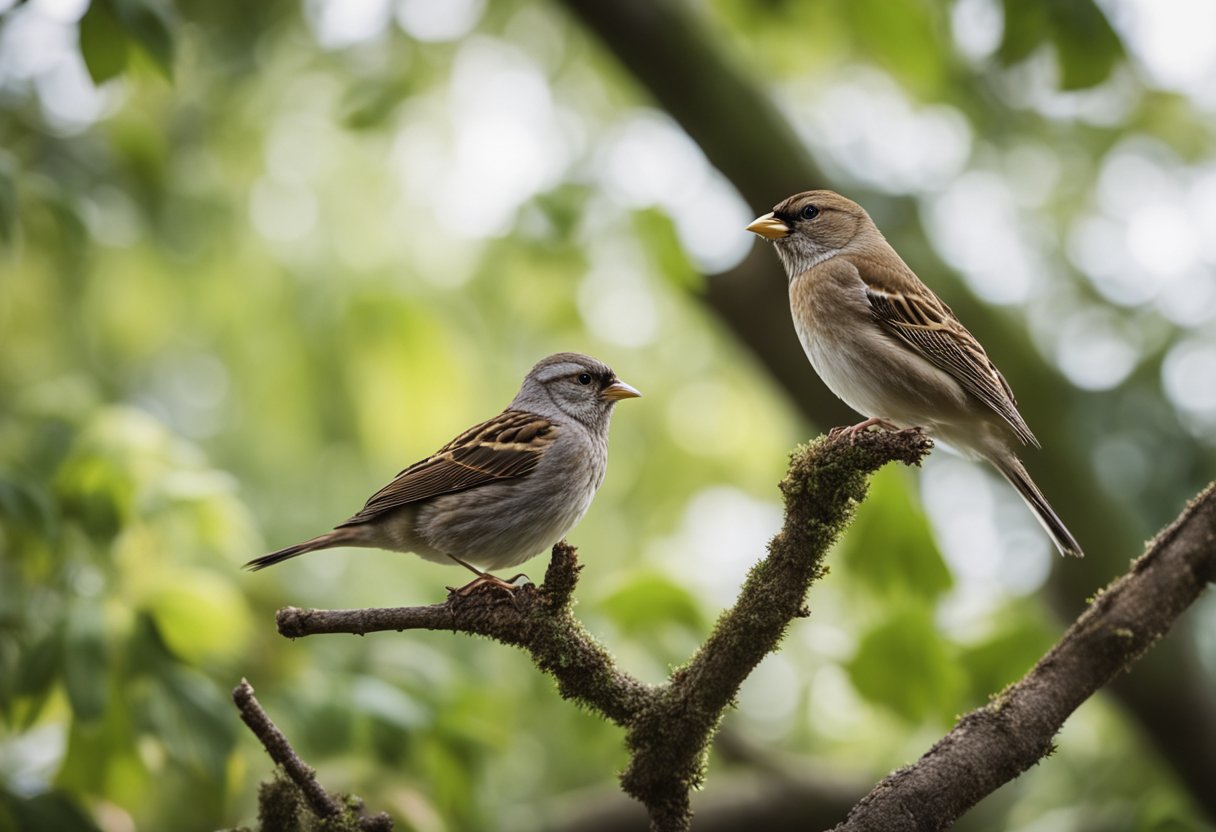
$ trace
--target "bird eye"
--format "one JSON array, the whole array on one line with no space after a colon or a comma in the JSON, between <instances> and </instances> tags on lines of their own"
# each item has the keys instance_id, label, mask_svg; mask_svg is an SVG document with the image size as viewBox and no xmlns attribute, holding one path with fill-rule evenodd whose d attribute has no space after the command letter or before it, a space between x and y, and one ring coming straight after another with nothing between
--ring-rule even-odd
<instances>
[{"instance_id":1,"label":"bird eye","mask_svg":"<svg viewBox=\"0 0 1216 832\"><path fill-rule=\"evenodd\" d=\"M580 374L577 378L578 383L582 385L586 385L590 384L592 380L592 376L586 372Z\"/></svg>"},{"instance_id":2,"label":"bird eye","mask_svg":"<svg viewBox=\"0 0 1216 832\"><path fill-rule=\"evenodd\" d=\"M814 219L820 212L816 206L807 204L800 212L802 218L808 220Z\"/></svg>"}]
</instances>

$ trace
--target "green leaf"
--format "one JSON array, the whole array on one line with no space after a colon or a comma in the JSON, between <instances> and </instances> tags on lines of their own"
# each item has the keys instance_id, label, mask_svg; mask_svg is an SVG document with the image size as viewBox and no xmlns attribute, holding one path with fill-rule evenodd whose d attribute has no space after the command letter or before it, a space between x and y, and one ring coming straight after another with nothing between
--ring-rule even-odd
<instances>
[{"instance_id":1,"label":"green leaf","mask_svg":"<svg viewBox=\"0 0 1216 832\"><path fill-rule=\"evenodd\" d=\"M654 208L635 211L632 216L632 229L635 236L642 244L655 265L659 274L669 283L677 288L699 293L704 287L704 277L700 271L693 267L683 246L679 241L674 222L664 211Z\"/></svg>"},{"instance_id":2,"label":"green leaf","mask_svg":"<svg viewBox=\"0 0 1216 832\"><path fill-rule=\"evenodd\" d=\"M1123 45L1102 11L1090 0L1056 0L1047 6L1053 25L1053 39L1056 47L1061 75L1061 87L1066 90L1082 89L1094 86L1106 80L1115 66L1124 58Z\"/></svg>"},{"instance_id":3,"label":"green leaf","mask_svg":"<svg viewBox=\"0 0 1216 832\"><path fill-rule=\"evenodd\" d=\"M248 639L251 625L245 599L230 579L221 577L212 571L185 567L180 570L174 583L156 587L147 597L147 607L155 621L160 638L174 656L196 666L210 660L237 657Z\"/></svg>"},{"instance_id":4,"label":"green leaf","mask_svg":"<svg viewBox=\"0 0 1216 832\"><path fill-rule=\"evenodd\" d=\"M385 124L398 108L414 91L408 79L409 75L382 80L364 80L347 91L341 105L341 119L349 129L362 130L380 127Z\"/></svg>"},{"instance_id":5,"label":"green leaf","mask_svg":"<svg viewBox=\"0 0 1216 832\"><path fill-rule=\"evenodd\" d=\"M49 496L41 489L41 485L29 482L24 482L16 476L0 476L0 517L6 529L19 529L46 538L51 537L54 533L51 502Z\"/></svg>"},{"instance_id":6,"label":"green leaf","mask_svg":"<svg viewBox=\"0 0 1216 832\"><path fill-rule=\"evenodd\" d=\"M222 782L228 756L235 742L235 723L232 718L230 700L209 677L178 662L165 643L156 621L145 611L137 615L130 643L130 658L132 669L143 681L132 709L140 723L139 729L150 733L163 743L171 756L186 767L202 772L211 782Z\"/></svg>"},{"instance_id":7,"label":"green leaf","mask_svg":"<svg viewBox=\"0 0 1216 832\"><path fill-rule=\"evenodd\" d=\"M1004 0L1003 6L1004 16L1004 28L1002 38L997 54L1001 63L1006 66L1017 63L1028 58L1050 35L1050 25L1047 10L1044 3L1037 0L1030 2L1023 0Z\"/></svg>"},{"instance_id":8,"label":"green leaf","mask_svg":"<svg viewBox=\"0 0 1216 832\"><path fill-rule=\"evenodd\" d=\"M228 757L235 743L235 721L232 717L230 702L213 681L197 671L181 666L164 666L158 673L158 683L149 690L146 715L155 734L164 744L170 755L187 767L202 772L210 782L222 782Z\"/></svg>"},{"instance_id":9,"label":"green leaf","mask_svg":"<svg viewBox=\"0 0 1216 832\"><path fill-rule=\"evenodd\" d=\"M106 794L110 786L112 773L123 760L131 760L135 752L127 701L117 700L107 711L101 720L87 725L78 720L72 720L69 727L67 751L54 780L56 786L76 794ZM129 698L132 687L131 680L122 680L124 700Z\"/></svg>"},{"instance_id":10,"label":"green leaf","mask_svg":"<svg viewBox=\"0 0 1216 832\"><path fill-rule=\"evenodd\" d=\"M680 624L699 631L705 624L695 597L682 585L659 573L641 573L633 576L600 601L599 605L626 635L636 635L674 624Z\"/></svg>"},{"instance_id":11,"label":"green leaf","mask_svg":"<svg viewBox=\"0 0 1216 832\"><path fill-rule=\"evenodd\" d=\"M345 698L337 699L326 697L308 707L302 718L298 719L299 727L293 736L297 738L301 746L309 748L320 757L343 754L348 751L354 736L355 714L349 702Z\"/></svg>"},{"instance_id":12,"label":"green leaf","mask_svg":"<svg viewBox=\"0 0 1216 832\"><path fill-rule=\"evenodd\" d=\"M866 51L875 62L888 68L901 84L923 91L935 90L943 78L945 68L936 27L941 23L934 20L936 5L917 0L851 0L841 5L856 35L857 46Z\"/></svg>"},{"instance_id":13,"label":"green leaf","mask_svg":"<svg viewBox=\"0 0 1216 832\"><path fill-rule=\"evenodd\" d=\"M19 208L16 180L17 176L17 167L14 157L0 149L0 242L11 244L15 239L18 226Z\"/></svg>"},{"instance_id":14,"label":"green leaf","mask_svg":"<svg viewBox=\"0 0 1216 832\"><path fill-rule=\"evenodd\" d=\"M172 78L175 44L168 11L154 0L113 0L116 15L122 26L134 40L150 57L167 78Z\"/></svg>"},{"instance_id":15,"label":"green leaf","mask_svg":"<svg viewBox=\"0 0 1216 832\"><path fill-rule=\"evenodd\" d=\"M1053 644L1053 635L1041 619L1037 607L1028 608L1024 601L1011 605L1000 618L1004 619L993 636L980 643L965 647L959 658L959 665L966 670L971 688L972 705L977 705L1024 675Z\"/></svg>"},{"instance_id":16,"label":"green leaf","mask_svg":"<svg viewBox=\"0 0 1216 832\"><path fill-rule=\"evenodd\" d=\"M0 639L0 716L6 724L12 719L12 707L15 696L15 684L14 679L20 658L15 644L12 639ZM0 823L0 832L4 832L4 826Z\"/></svg>"},{"instance_id":17,"label":"green leaf","mask_svg":"<svg viewBox=\"0 0 1216 832\"><path fill-rule=\"evenodd\" d=\"M100 602L91 598L77 600L67 612L64 636L63 670L69 700L76 718L86 723L98 719L105 711L107 696L107 667L105 655L104 622Z\"/></svg>"},{"instance_id":18,"label":"green leaf","mask_svg":"<svg viewBox=\"0 0 1216 832\"><path fill-rule=\"evenodd\" d=\"M6 809L15 822L17 830L53 830L57 832L100 832L99 828L71 795L61 791L50 791L27 798L21 798L0 792L0 807ZM0 822L5 817L0 813Z\"/></svg>"},{"instance_id":19,"label":"green leaf","mask_svg":"<svg viewBox=\"0 0 1216 832\"><path fill-rule=\"evenodd\" d=\"M873 476L868 498L858 510L856 519L840 552L839 561L862 585L875 592L888 597L906 594L932 599L952 586L952 577L939 552L926 517L913 494L913 481L908 471L890 465Z\"/></svg>"},{"instance_id":20,"label":"green leaf","mask_svg":"<svg viewBox=\"0 0 1216 832\"><path fill-rule=\"evenodd\" d=\"M79 24L79 36L81 53L89 73L95 84L99 85L118 75L126 68L128 59L128 39L115 14L115 10L108 0L93 0Z\"/></svg>"},{"instance_id":21,"label":"green leaf","mask_svg":"<svg viewBox=\"0 0 1216 832\"><path fill-rule=\"evenodd\" d=\"M352 709L356 712L363 713L385 724L392 725L407 732L418 729L429 721L427 711L407 693L394 685L372 676L360 675L354 679L351 694Z\"/></svg>"},{"instance_id":22,"label":"green leaf","mask_svg":"<svg viewBox=\"0 0 1216 832\"><path fill-rule=\"evenodd\" d=\"M21 657L16 684L16 690L19 695L34 695L43 691L54 679L60 662L62 643L62 633L57 629L48 633L25 650Z\"/></svg>"},{"instance_id":23,"label":"green leaf","mask_svg":"<svg viewBox=\"0 0 1216 832\"><path fill-rule=\"evenodd\" d=\"M1125 53L1122 43L1103 13L1092 0L1057 0L1029 2L1022 0L1004 0L1005 27L998 57L1005 66L1027 59L1040 46L1049 42L1054 45L1061 76L1061 88L1067 90L1087 88L1104 81Z\"/></svg>"},{"instance_id":24,"label":"green leaf","mask_svg":"<svg viewBox=\"0 0 1216 832\"><path fill-rule=\"evenodd\" d=\"M51 693L53 684L60 674L63 654L63 628L56 628L31 644L20 653L14 683L14 694L31 700L28 707L21 710L20 727L27 728L35 722Z\"/></svg>"},{"instance_id":25,"label":"green leaf","mask_svg":"<svg viewBox=\"0 0 1216 832\"><path fill-rule=\"evenodd\" d=\"M920 605L907 605L863 637L856 653L847 666L854 688L868 701L887 708L911 722L918 722L932 715L946 721L957 711L965 681L934 625L930 608Z\"/></svg>"}]
</instances>

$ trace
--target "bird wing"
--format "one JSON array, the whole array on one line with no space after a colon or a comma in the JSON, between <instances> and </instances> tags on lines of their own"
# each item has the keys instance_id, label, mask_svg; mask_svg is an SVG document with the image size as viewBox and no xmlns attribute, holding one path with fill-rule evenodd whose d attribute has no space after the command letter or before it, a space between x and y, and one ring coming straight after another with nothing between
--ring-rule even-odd
<instances>
[{"instance_id":1,"label":"bird wing","mask_svg":"<svg viewBox=\"0 0 1216 832\"><path fill-rule=\"evenodd\" d=\"M535 470L544 452L554 440L561 428L544 418L528 412L508 410L464 432L431 456L404 469L391 482L371 496L359 512L341 524L337 528L365 523L399 507L437 496L471 489L491 483L525 476Z\"/></svg>"},{"instance_id":2,"label":"bird wing","mask_svg":"<svg viewBox=\"0 0 1216 832\"><path fill-rule=\"evenodd\" d=\"M1012 389L978 342L947 306L910 272L896 274L868 260L859 268L873 315L882 326L923 357L958 381L964 388L1005 420L1022 442L1039 448L1039 443L1020 414Z\"/></svg>"}]
</instances>

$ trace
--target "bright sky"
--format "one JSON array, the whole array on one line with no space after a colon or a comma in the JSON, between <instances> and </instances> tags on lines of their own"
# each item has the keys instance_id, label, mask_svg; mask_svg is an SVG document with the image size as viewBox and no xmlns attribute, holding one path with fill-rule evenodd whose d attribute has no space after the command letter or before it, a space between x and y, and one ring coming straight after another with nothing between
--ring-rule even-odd
<instances>
[{"instance_id":1,"label":"bright sky","mask_svg":"<svg viewBox=\"0 0 1216 832\"><path fill-rule=\"evenodd\" d=\"M1211 108L1216 106L1216 4L1210 0L1099 0L1155 84L1184 93Z\"/></svg>"}]
</instances>

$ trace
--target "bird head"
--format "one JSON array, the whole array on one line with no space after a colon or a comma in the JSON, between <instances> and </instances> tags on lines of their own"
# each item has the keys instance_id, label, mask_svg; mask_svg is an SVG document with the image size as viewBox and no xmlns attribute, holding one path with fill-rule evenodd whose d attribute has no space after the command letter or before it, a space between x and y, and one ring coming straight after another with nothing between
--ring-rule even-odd
<instances>
[{"instance_id":1,"label":"bird head","mask_svg":"<svg viewBox=\"0 0 1216 832\"><path fill-rule=\"evenodd\" d=\"M641 396L640 392L618 378L610 367L595 358L577 353L557 353L538 362L527 375L511 407L547 415L555 408L563 414L589 427L605 425L617 401Z\"/></svg>"},{"instance_id":2,"label":"bird head","mask_svg":"<svg viewBox=\"0 0 1216 832\"><path fill-rule=\"evenodd\" d=\"M811 190L791 196L776 205L773 211L754 220L746 229L774 243L778 255L791 279L847 248L858 236L872 229L876 230L868 214L856 203L830 190Z\"/></svg>"}]
</instances>

